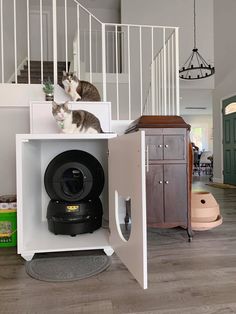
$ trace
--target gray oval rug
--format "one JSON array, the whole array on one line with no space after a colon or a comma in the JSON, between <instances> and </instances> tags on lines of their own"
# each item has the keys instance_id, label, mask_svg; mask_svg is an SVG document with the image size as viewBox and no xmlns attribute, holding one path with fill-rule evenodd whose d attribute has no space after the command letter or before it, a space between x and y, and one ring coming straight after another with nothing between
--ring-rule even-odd
<instances>
[{"instance_id":1,"label":"gray oval rug","mask_svg":"<svg viewBox=\"0 0 236 314\"><path fill-rule=\"evenodd\" d=\"M63 281L72 281L87 278L96 275L109 267L111 263L110 257L103 255L90 255L88 256L82 256L42 257L33 259L25 263L26 272L33 278L38 280L54 282Z\"/></svg>"}]
</instances>

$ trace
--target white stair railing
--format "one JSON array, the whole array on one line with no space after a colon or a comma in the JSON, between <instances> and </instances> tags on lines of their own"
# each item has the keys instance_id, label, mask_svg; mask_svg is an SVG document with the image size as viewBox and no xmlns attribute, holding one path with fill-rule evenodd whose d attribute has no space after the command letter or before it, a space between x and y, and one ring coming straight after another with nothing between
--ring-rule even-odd
<instances>
[{"instance_id":1,"label":"white stair railing","mask_svg":"<svg viewBox=\"0 0 236 314\"><path fill-rule=\"evenodd\" d=\"M178 53L178 28L171 33L171 34L164 44L162 48L154 58L150 66L151 80L148 90L143 111L143 114L160 115L179 115L179 85L178 72L179 64L177 51Z\"/></svg>"},{"instance_id":2,"label":"white stair railing","mask_svg":"<svg viewBox=\"0 0 236 314\"><path fill-rule=\"evenodd\" d=\"M108 82L109 78L113 83L113 92L110 87L106 89L106 95L103 90L104 99L112 100L113 110L113 119L132 119L144 113L166 115L179 113L179 106L178 49L178 28L157 26L142 25L122 24L103 23L103 33L104 45L102 53L104 58L102 76L100 76L101 82ZM150 103L146 103L145 98L148 91ZM99 66L95 61L94 66L96 73ZM96 46L96 53L98 50L97 45L97 41L93 41ZM89 64L88 60L84 59L85 64ZM88 56L88 53L83 53L84 57ZM75 60L78 54L75 50ZM95 55L94 60L100 60ZM124 79L126 83L126 89L124 86ZM109 50L113 54L108 55ZM108 41L109 35L112 40Z\"/></svg>"},{"instance_id":3,"label":"white stair railing","mask_svg":"<svg viewBox=\"0 0 236 314\"><path fill-rule=\"evenodd\" d=\"M27 84L35 83L31 61L36 59L32 51L32 44L35 38L39 53L37 60L40 61L40 83L47 77L44 61L53 61L53 84L61 83L58 80L58 61L65 61L65 70L75 70L80 79L89 81L98 87L103 101L112 101L112 118L117 120L124 119L134 119L144 113L157 114L179 114L178 43L178 28L174 27L126 24L103 23L76 0L65 0L59 2L55 0L40 0L36 1L28 0L0 0L0 25L1 31L0 44L1 60L0 64L1 84L6 83L14 74L14 84L20 84L18 74L22 60L27 60ZM32 12L38 12L38 22L33 24L30 20ZM6 19L13 19L13 28L6 27ZM10 41L6 44L7 38L13 38L12 46L9 50ZM146 102L147 94L150 101ZM21 22L25 20L25 25ZM69 69L69 61L71 65Z\"/></svg>"},{"instance_id":4,"label":"white stair railing","mask_svg":"<svg viewBox=\"0 0 236 314\"><path fill-rule=\"evenodd\" d=\"M93 66L92 64L93 73L102 73L102 65L99 59L99 55L101 47L102 35L101 30L91 30L91 41L93 45L92 54L92 60ZM115 62L116 54L115 47L116 33L113 31L106 31L106 57L107 55L106 69L107 73L115 73ZM84 64L86 72L90 72L89 48L89 44L90 34L88 30L82 30L79 35L80 39L80 46L84 48L80 49L80 59ZM118 54L118 58L123 58L124 38L124 32L119 32L118 30L117 35L118 49L120 53ZM77 70L77 32L73 42L74 48L73 53L74 57L74 61L73 59L75 65L74 69ZM119 69L120 74L123 69Z\"/></svg>"}]
</instances>

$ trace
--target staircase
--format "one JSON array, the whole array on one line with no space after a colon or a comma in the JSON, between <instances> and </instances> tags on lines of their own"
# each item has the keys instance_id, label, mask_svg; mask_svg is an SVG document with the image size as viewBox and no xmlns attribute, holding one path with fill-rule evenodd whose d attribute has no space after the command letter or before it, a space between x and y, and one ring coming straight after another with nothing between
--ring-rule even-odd
<instances>
[{"instance_id":1,"label":"staircase","mask_svg":"<svg viewBox=\"0 0 236 314\"><path fill-rule=\"evenodd\" d=\"M179 115L179 94L178 27L168 26L103 23L76 0L59 1L55 0L21 0L27 4L23 7L21 1L13 0L16 5L12 8L9 1L4 1L4 5L0 13L1 34L0 47L0 86L7 83L34 84L41 85L44 80L50 79L54 85L61 85L62 71L68 69L70 64L70 71L75 73L79 79L88 81L96 86L99 90L102 100L111 102L112 120L132 120L143 114L158 115ZM13 37L14 41L8 49L4 48L4 39ZM37 16L39 23L35 26L30 23L30 14ZM7 19L13 22L11 27L5 27L4 20ZM31 42L36 33L38 39L31 48ZM17 34L26 34L23 39L17 38ZM25 86L15 86L26 90ZM40 3L36 9L35 2ZM27 23L18 22L23 20Z\"/></svg>"},{"instance_id":2,"label":"staircase","mask_svg":"<svg viewBox=\"0 0 236 314\"><path fill-rule=\"evenodd\" d=\"M40 84L42 83L41 72L41 61L30 61L30 83L33 84ZM54 68L53 61L43 61L42 65L43 71L43 81L50 79L52 83L54 80ZM28 72L28 62L21 71L20 69L20 73L17 77L17 82L21 84L27 84L29 83ZM59 85L62 85L62 72L66 70L66 62L61 61L57 61L57 70L58 76L57 80ZM70 63L69 61L68 64L68 68L69 70Z\"/></svg>"}]
</instances>

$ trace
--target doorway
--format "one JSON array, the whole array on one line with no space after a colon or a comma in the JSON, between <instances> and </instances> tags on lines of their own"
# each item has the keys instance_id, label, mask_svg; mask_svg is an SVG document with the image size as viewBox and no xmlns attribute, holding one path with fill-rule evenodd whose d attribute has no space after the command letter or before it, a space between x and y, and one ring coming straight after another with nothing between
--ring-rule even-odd
<instances>
[{"instance_id":1,"label":"doorway","mask_svg":"<svg viewBox=\"0 0 236 314\"><path fill-rule=\"evenodd\" d=\"M224 183L236 185L236 95L224 100L223 101L222 105L223 125L223 165Z\"/></svg>"}]
</instances>

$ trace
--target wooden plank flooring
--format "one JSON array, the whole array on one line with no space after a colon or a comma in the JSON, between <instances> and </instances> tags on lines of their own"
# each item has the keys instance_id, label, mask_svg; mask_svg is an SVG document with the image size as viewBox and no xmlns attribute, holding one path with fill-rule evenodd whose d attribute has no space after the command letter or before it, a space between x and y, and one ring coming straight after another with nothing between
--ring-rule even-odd
<instances>
[{"instance_id":1,"label":"wooden plank flooring","mask_svg":"<svg viewBox=\"0 0 236 314\"><path fill-rule=\"evenodd\" d=\"M119 314L117 313L162 314L226 314L236 313L236 189L224 189L212 188L206 185L202 178L196 177L192 188L211 192L219 202L224 221L222 225L214 229L207 231L195 232L193 242L187 243L187 233L181 229L149 229L148 234L148 258L149 286L148 290L142 290L123 264L113 254L111 267L101 274L84 280L64 283L47 283L30 278L25 272L23 259L16 254L15 248L0 248L0 314L14 313L19 314L48 313L65 314L78 313Z\"/></svg>"}]
</instances>

